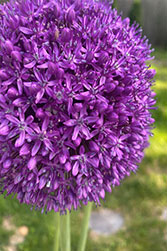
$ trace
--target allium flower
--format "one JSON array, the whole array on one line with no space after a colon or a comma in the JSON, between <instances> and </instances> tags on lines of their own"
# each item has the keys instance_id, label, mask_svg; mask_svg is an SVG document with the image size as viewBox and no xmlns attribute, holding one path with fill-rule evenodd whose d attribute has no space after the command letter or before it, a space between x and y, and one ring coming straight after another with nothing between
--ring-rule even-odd
<instances>
[{"instance_id":1,"label":"allium flower","mask_svg":"<svg viewBox=\"0 0 167 251\"><path fill-rule=\"evenodd\" d=\"M128 17L124 20L105 2L90 0L16 0L0 6L0 145L0 184L2 193L6 191L7 196L13 192L21 203L26 203L46 211L53 209L62 213L67 209L77 209L81 202L85 204L90 200L100 205L100 197L104 199L106 191L111 193L111 187L119 185L121 180L130 175L131 171L135 172L144 155L143 151L148 145L148 140L151 133L151 125L154 121L151 117L150 111L155 103L154 94L151 89L152 81L155 72L146 65L146 61L151 59L151 50L146 37L142 38L141 29L135 24L130 26Z\"/></svg>"}]
</instances>

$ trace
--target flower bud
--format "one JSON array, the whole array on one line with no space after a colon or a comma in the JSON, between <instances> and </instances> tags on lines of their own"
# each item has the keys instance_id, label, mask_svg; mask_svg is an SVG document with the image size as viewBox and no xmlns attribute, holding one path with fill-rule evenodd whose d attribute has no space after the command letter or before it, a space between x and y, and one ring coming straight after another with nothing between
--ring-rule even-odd
<instances>
[{"instance_id":1,"label":"flower bud","mask_svg":"<svg viewBox=\"0 0 167 251\"><path fill-rule=\"evenodd\" d=\"M8 135L9 131L9 127L10 126L1 124L0 127L0 134L1 136L5 136Z\"/></svg>"},{"instance_id":2,"label":"flower bud","mask_svg":"<svg viewBox=\"0 0 167 251\"><path fill-rule=\"evenodd\" d=\"M54 9L54 13L56 18L60 18L59 17L61 13L61 10L59 4L56 3Z\"/></svg>"},{"instance_id":3,"label":"flower bud","mask_svg":"<svg viewBox=\"0 0 167 251\"><path fill-rule=\"evenodd\" d=\"M151 69L147 71L146 75L148 79L150 79L154 78L154 77L156 73L157 72L153 69Z\"/></svg>"},{"instance_id":4,"label":"flower bud","mask_svg":"<svg viewBox=\"0 0 167 251\"><path fill-rule=\"evenodd\" d=\"M68 161L67 163L66 161L65 168L68 173L70 171L72 167L70 162Z\"/></svg>"},{"instance_id":5,"label":"flower bud","mask_svg":"<svg viewBox=\"0 0 167 251\"><path fill-rule=\"evenodd\" d=\"M109 113L112 113L113 111L113 105L108 105L107 111L105 112Z\"/></svg>"},{"instance_id":6,"label":"flower bud","mask_svg":"<svg viewBox=\"0 0 167 251\"><path fill-rule=\"evenodd\" d=\"M83 104L81 103L75 103L74 106L76 112L80 112L83 107Z\"/></svg>"},{"instance_id":7,"label":"flower bud","mask_svg":"<svg viewBox=\"0 0 167 251\"><path fill-rule=\"evenodd\" d=\"M8 54L10 54L13 50L14 47L13 46L12 42L10 40L6 40L5 43L5 48Z\"/></svg>"},{"instance_id":8,"label":"flower bud","mask_svg":"<svg viewBox=\"0 0 167 251\"><path fill-rule=\"evenodd\" d=\"M5 80L9 78L8 74L3 70L0 70L0 78L3 80Z\"/></svg>"},{"instance_id":9,"label":"flower bud","mask_svg":"<svg viewBox=\"0 0 167 251\"><path fill-rule=\"evenodd\" d=\"M117 96L121 95L124 90L124 87L118 86L114 89L114 95Z\"/></svg>"},{"instance_id":10,"label":"flower bud","mask_svg":"<svg viewBox=\"0 0 167 251\"><path fill-rule=\"evenodd\" d=\"M18 51L12 51L11 55L13 59L14 59L19 62L21 62L22 61L22 57L20 52Z\"/></svg>"},{"instance_id":11,"label":"flower bud","mask_svg":"<svg viewBox=\"0 0 167 251\"><path fill-rule=\"evenodd\" d=\"M81 143L81 138L79 137L77 137L77 139L73 141L76 147L77 146L78 147Z\"/></svg>"},{"instance_id":12,"label":"flower bud","mask_svg":"<svg viewBox=\"0 0 167 251\"><path fill-rule=\"evenodd\" d=\"M12 163L11 159L6 159L3 163L3 167L8 169L11 165Z\"/></svg>"},{"instance_id":13,"label":"flower bud","mask_svg":"<svg viewBox=\"0 0 167 251\"><path fill-rule=\"evenodd\" d=\"M16 88L12 87L10 89L9 87L7 94L10 99L15 98L17 95L18 97L18 90L17 92Z\"/></svg>"},{"instance_id":14,"label":"flower bud","mask_svg":"<svg viewBox=\"0 0 167 251\"><path fill-rule=\"evenodd\" d=\"M108 108L108 104L104 102L100 102L97 104L97 108L100 113L102 113Z\"/></svg>"},{"instance_id":15,"label":"flower bud","mask_svg":"<svg viewBox=\"0 0 167 251\"><path fill-rule=\"evenodd\" d=\"M28 181L32 180L34 177L34 173L30 173L27 177Z\"/></svg>"},{"instance_id":16,"label":"flower bud","mask_svg":"<svg viewBox=\"0 0 167 251\"><path fill-rule=\"evenodd\" d=\"M55 63L51 62L49 62L48 65L48 70L50 74L51 74L55 73L58 67Z\"/></svg>"},{"instance_id":17,"label":"flower bud","mask_svg":"<svg viewBox=\"0 0 167 251\"><path fill-rule=\"evenodd\" d=\"M71 39L71 32L69 28L65 28L62 30L61 37L62 42L69 42Z\"/></svg>"},{"instance_id":18,"label":"flower bud","mask_svg":"<svg viewBox=\"0 0 167 251\"><path fill-rule=\"evenodd\" d=\"M19 152L20 156L28 155L30 152L30 148L28 144L26 143L21 147Z\"/></svg>"},{"instance_id":19,"label":"flower bud","mask_svg":"<svg viewBox=\"0 0 167 251\"><path fill-rule=\"evenodd\" d=\"M156 96L156 93L152 91L151 94L151 96L152 98Z\"/></svg>"},{"instance_id":20,"label":"flower bud","mask_svg":"<svg viewBox=\"0 0 167 251\"><path fill-rule=\"evenodd\" d=\"M31 92L32 93L36 94L36 93L40 91L40 86L34 82L35 83L32 83L29 89Z\"/></svg>"},{"instance_id":21,"label":"flower bud","mask_svg":"<svg viewBox=\"0 0 167 251\"><path fill-rule=\"evenodd\" d=\"M106 198L105 197L105 191L106 190L102 189L99 194L102 199Z\"/></svg>"},{"instance_id":22,"label":"flower bud","mask_svg":"<svg viewBox=\"0 0 167 251\"><path fill-rule=\"evenodd\" d=\"M108 118L113 122L117 122L119 117L118 114L117 114L114 112L110 113L112 114L108 114Z\"/></svg>"},{"instance_id":23,"label":"flower bud","mask_svg":"<svg viewBox=\"0 0 167 251\"><path fill-rule=\"evenodd\" d=\"M75 5L75 10L79 10L81 7L81 0L75 0L74 7Z\"/></svg>"},{"instance_id":24,"label":"flower bud","mask_svg":"<svg viewBox=\"0 0 167 251\"><path fill-rule=\"evenodd\" d=\"M89 147L91 151L96 152L100 151L99 150L99 146L95 143L97 142L91 141L89 143Z\"/></svg>"},{"instance_id":25,"label":"flower bud","mask_svg":"<svg viewBox=\"0 0 167 251\"><path fill-rule=\"evenodd\" d=\"M126 17L128 18L126 18L123 20L123 24L127 25L128 27L130 24L130 18Z\"/></svg>"},{"instance_id":26,"label":"flower bud","mask_svg":"<svg viewBox=\"0 0 167 251\"><path fill-rule=\"evenodd\" d=\"M92 51L88 51L86 55L86 60L89 62L91 62L94 56L94 53Z\"/></svg>"},{"instance_id":27,"label":"flower bud","mask_svg":"<svg viewBox=\"0 0 167 251\"><path fill-rule=\"evenodd\" d=\"M109 58L109 56L107 52L104 51L100 53L98 60L98 62L102 64L107 62Z\"/></svg>"},{"instance_id":28,"label":"flower bud","mask_svg":"<svg viewBox=\"0 0 167 251\"><path fill-rule=\"evenodd\" d=\"M112 83L106 83L105 86L105 91L108 93L112 92L115 88L115 85Z\"/></svg>"},{"instance_id":29,"label":"flower bud","mask_svg":"<svg viewBox=\"0 0 167 251\"><path fill-rule=\"evenodd\" d=\"M73 8L69 8L67 12L66 18L67 22L72 23L75 19L75 12Z\"/></svg>"},{"instance_id":30,"label":"flower bud","mask_svg":"<svg viewBox=\"0 0 167 251\"><path fill-rule=\"evenodd\" d=\"M123 92L123 94L128 95L132 92L132 87L126 87Z\"/></svg>"},{"instance_id":31,"label":"flower bud","mask_svg":"<svg viewBox=\"0 0 167 251\"><path fill-rule=\"evenodd\" d=\"M45 114L42 108L38 108L36 112L36 117L42 119L45 117Z\"/></svg>"},{"instance_id":32,"label":"flower bud","mask_svg":"<svg viewBox=\"0 0 167 251\"><path fill-rule=\"evenodd\" d=\"M24 48L26 51L30 51L31 50L31 46L29 40L24 37L23 38L23 44Z\"/></svg>"},{"instance_id":33,"label":"flower bud","mask_svg":"<svg viewBox=\"0 0 167 251\"><path fill-rule=\"evenodd\" d=\"M131 73L133 74L134 73L138 74L140 70L140 66L138 65L132 65L131 68Z\"/></svg>"},{"instance_id":34,"label":"flower bud","mask_svg":"<svg viewBox=\"0 0 167 251\"><path fill-rule=\"evenodd\" d=\"M64 70L61 68L59 68L56 74L57 78L58 79L62 79L64 75Z\"/></svg>"},{"instance_id":35,"label":"flower bud","mask_svg":"<svg viewBox=\"0 0 167 251\"><path fill-rule=\"evenodd\" d=\"M31 170L35 168L37 163L37 161L35 157L31 157L27 165L28 169Z\"/></svg>"}]
</instances>

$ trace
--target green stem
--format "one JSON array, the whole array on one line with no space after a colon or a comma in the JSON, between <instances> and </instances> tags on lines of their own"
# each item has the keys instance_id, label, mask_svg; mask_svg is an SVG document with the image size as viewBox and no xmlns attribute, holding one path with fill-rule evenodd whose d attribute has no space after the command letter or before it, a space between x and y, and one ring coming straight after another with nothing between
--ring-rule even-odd
<instances>
[{"instance_id":1,"label":"green stem","mask_svg":"<svg viewBox=\"0 0 167 251\"><path fill-rule=\"evenodd\" d=\"M70 222L70 214L68 210L66 215L62 215L61 218L60 227L61 225L61 251L71 251L71 243Z\"/></svg>"},{"instance_id":2,"label":"green stem","mask_svg":"<svg viewBox=\"0 0 167 251\"><path fill-rule=\"evenodd\" d=\"M84 215L82 225L80 239L78 247L78 250L76 251L85 251L86 244L88 233L89 225L89 221L91 213L92 208L92 204L90 201L86 207L85 205L84 211Z\"/></svg>"},{"instance_id":3,"label":"green stem","mask_svg":"<svg viewBox=\"0 0 167 251\"><path fill-rule=\"evenodd\" d=\"M60 215L58 211L56 214L55 212L55 216L56 230L55 239L54 243L54 247L53 251L59 251L59 247L60 235Z\"/></svg>"}]
</instances>

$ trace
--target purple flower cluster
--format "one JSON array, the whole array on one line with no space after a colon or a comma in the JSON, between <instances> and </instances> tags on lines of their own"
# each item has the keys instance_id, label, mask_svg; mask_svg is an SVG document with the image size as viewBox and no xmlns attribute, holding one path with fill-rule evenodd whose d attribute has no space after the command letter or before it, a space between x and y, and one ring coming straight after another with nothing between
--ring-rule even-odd
<instances>
[{"instance_id":1,"label":"purple flower cluster","mask_svg":"<svg viewBox=\"0 0 167 251\"><path fill-rule=\"evenodd\" d=\"M147 38L143 37L137 24L130 26L128 17L124 20L105 2L90 0L14 0L0 6L0 146L0 184L2 193L6 191L7 196L13 192L21 203L26 203L46 211L54 210L62 213L67 209L77 209L81 202L85 204L90 200L100 205L100 198L104 199L106 192L111 192L111 187L119 185L121 180L132 171L136 172L138 165L144 155L143 151L148 145L148 140L151 133L151 125L154 121L151 117L150 111L155 103L154 94L151 89L152 82L155 72L146 65L146 61L150 59L151 50Z\"/></svg>"}]
</instances>

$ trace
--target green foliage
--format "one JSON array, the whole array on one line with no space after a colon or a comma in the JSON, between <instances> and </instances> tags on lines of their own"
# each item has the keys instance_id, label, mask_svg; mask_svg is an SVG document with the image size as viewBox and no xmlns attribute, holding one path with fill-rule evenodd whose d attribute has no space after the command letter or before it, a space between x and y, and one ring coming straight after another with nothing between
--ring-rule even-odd
<instances>
[{"instance_id":1,"label":"green foliage","mask_svg":"<svg viewBox=\"0 0 167 251\"><path fill-rule=\"evenodd\" d=\"M0 4L5 3L3 2L7 2L7 0L0 0Z\"/></svg>"},{"instance_id":2,"label":"green foliage","mask_svg":"<svg viewBox=\"0 0 167 251\"><path fill-rule=\"evenodd\" d=\"M141 25L141 0L134 0L134 2L130 11L129 16L132 24L134 21L135 21Z\"/></svg>"},{"instance_id":3,"label":"green foliage","mask_svg":"<svg viewBox=\"0 0 167 251\"><path fill-rule=\"evenodd\" d=\"M117 0L114 0L113 4L113 8L117 8Z\"/></svg>"}]
</instances>

